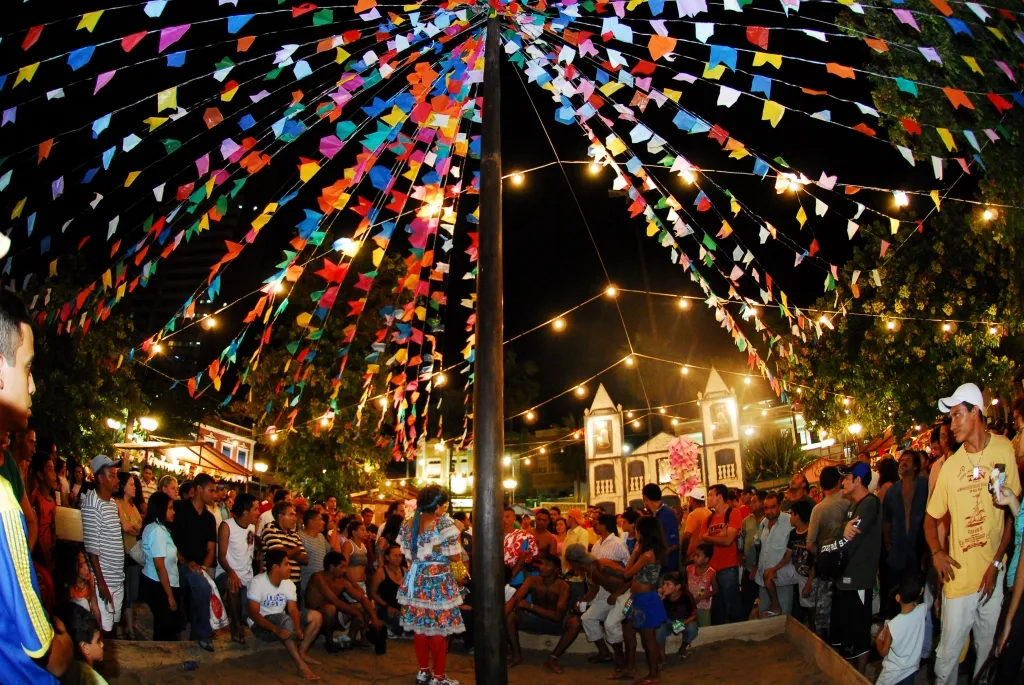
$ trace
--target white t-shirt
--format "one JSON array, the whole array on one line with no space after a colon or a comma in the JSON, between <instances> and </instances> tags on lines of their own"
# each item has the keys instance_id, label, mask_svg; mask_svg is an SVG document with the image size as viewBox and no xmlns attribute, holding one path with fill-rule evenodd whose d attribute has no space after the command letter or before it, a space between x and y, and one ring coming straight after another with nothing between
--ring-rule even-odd
<instances>
[{"instance_id":1,"label":"white t-shirt","mask_svg":"<svg viewBox=\"0 0 1024 685\"><path fill-rule=\"evenodd\" d=\"M610 535L603 540L600 540L594 544L591 552L594 557L614 561L624 566L628 561L630 556L625 542L617 536Z\"/></svg>"},{"instance_id":2,"label":"white t-shirt","mask_svg":"<svg viewBox=\"0 0 1024 685\"><path fill-rule=\"evenodd\" d=\"M265 525L273 521L272 509L261 514L256 525L256 534L257 538L261 538Z\"/></svg>"},{"instance_id":3,"label":"white t-shirt","mask_svg":"<svg viewBox=\"0 0 1024 685\"><path fill-rule=\"evenodd\" d=\"M276 588L271 582L266 571L254 577L247 589L247 596L249 600L258 602L260 606L260 614L264 616L285 613L288 601L297 602L297 594L295 584L289 579L282 580ZM254 624L250 617L248 623L250 627Z\"/></svg>"},{"instance_id":4,"label":"white t-shirt","mask_svg":"<svg viewBox=\"0 0 1024 685\"><path fill-rule=\"evenodd\" d=\"M900 614L887 622L892 640L888 654L884 657L882 670L875 685L895 685L918 670L925 636L925 615L928 608L920 602L910 613Z\"/></svg>"}]
</instances>

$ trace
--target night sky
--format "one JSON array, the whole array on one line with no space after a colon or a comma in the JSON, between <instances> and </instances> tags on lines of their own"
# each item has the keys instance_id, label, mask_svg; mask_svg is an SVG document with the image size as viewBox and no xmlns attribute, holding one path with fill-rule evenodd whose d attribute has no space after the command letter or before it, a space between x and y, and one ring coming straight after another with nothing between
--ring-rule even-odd
<instances>
[{"instance_id":1,"label":"night sky","mask_svg":"<svg viewBox=\"0 0 1024 685\"><path fill-rule=\"evenodd\" d=\"M223 20L200 25L199 20L258 10L195 2L171 2L158 22L148 20L139 9L107 12L92 34L75 30L75 20L47 26L31 57L38 59L91 43L118 40L128 33L189 21L194 26L168 53L189 49L184 66L169 68L152 35L126 56L116 44L96 51L90 63L73 74L61 61L43 64L34 80L11 92L11 77L0 97L6 103L37 99L18 108L18 126L0 128L0 157L15 154L0 169L17 168L13 185L0 198L0 211L22 195L21 188L45 188L61 169L70 188L58 202L37 204L36 236L25 239L21 222L16 225L13 275L19 282L28 272L44 273L52 257L75 250L83 236L94 235L83 251L93 278L110 264L106 226L118 214L123 235L157 209L149 189L166 180L164 213L177 185L196 179L192 159L215 149L224 136L242 137L232 115L245 105L264 131L300 89L312 111L314 97L342 71L335 64L296 84L289 74L263 85L272 95L254 105L242 97L262 87L254 80L232 104L215 101L222 85L207 76L225 55L236 61L271 54L283 43L308 43L353 27L347 10L344 26L309 27L310 22L257 15L238 35L226 35ZM611 282L620 288L697 295L702 292L646 231L644 221L629 219L627 199L610 195L611 171L591 176L586 165L568 164L530 173L520 188L506 183L504 195L505 331L509 338L601 292ZM766 159L780 157L815 181L823 170L847 183L911 189L933 187L928 174L910 169L888 143L789 111L776 129L760 119L761 102L743 96L731 109L715 105L719 84L749 92L750 74L728 73L718 82L688 84L670 80L665 70L655 75L655 86L682 89L681 105L726 129ZM843 265L853 250L844 230L854 202L831 195L832 211L824 218L813 217L813 201L803 204L813 220L801 231L793 218L798 206L792 195L777 196L771 182L746 175L709 174L713 180L732 191L803 250L816 238L822 253L794 268L794 251L775 240L760 246L755 223L739 218L731 222L736 233L795 304L807 305L820 295L829 264ZM545 328L510 344L519 361L531 360L539 367L540 403L628 354L627 338L614 303L603 297L567 317L568 329L559 334ZM636 352L667 356L676 361L745 373L747 361L701 301L682 312L674 299L622 293L617 303ZM556 123L550 92L523 82L516 66L502 63L503 170L506 174L555 161L546 130L562 160L586 160L587 142L580 127ZM316 207L315 195L353 161L350 149L338 155L262 233L259 241L226 271L219 305L256 288L274 269L304 207ZM753 69L776 80L773 99L808 112L828 108L846 124L864 120L881 131L877 120L850 113L853 106L784 86L785 81L871 105L868 79L840 80L819 66L788 61L782 70ZM99 154L131 131L143 133L142 118L155 115L152 97L123 113L118 110L158 90L187 82L178 91L179 103L190 109L218 105L226 121L208 131L194 115L159 129L130 154L115 154L111 169L87 187L69 183L97 164ZM744 24L813 29L833 32L835 6L805 4L799 15L786 20L775 3L739 14L713 9L698 20L736 24L718 27L709 42L749 49ZM259 207L295 184L297 157L315 154L318 128L287 147L264 144L275 156L270 168L250 178L238 202L239 241ZM751 158L735 161L705 134L688 135L672 125L672 112L651 102L640 119L699 167L750 172ZM863 42L833 37L826 44L805 35L772 30L769 51L864 66L869 54ZM707 380L705 372L695 371L684 380L675 367L641 359L639 365L652 407L692 400ZM29 3L15 12L0 47L0 63L13 72L28 60L19 46L26 27L55 20L53 4ZM457 304L469 289L461 277L470 266L464 254L453 261L444 351L448 364L459 358L467 310ZM630 409L646 406L633 370L621 367L601 377L613 399ZM691 40L678 46L680 57L670 68L701 74L693 59L707 60L707 46L693 43L693 25L671 22L672 33ZM547 425L590 404L596 381L585 403L568 396L541 409L538 425ZM248 308L241 304L223 315L226 325L208 335L205 349L218 352ZM697 191L666 170L652 172L685 204L692 203ZM45 163L34 166L35 146L54 132L80 129L57 143ZM269 59L236 67L229 77L242 83L266 73ZM119 72L98 94L92 95L95 74L141 60L148 62ZM113 110L111 129L93 141L90 122ZM856 200L890 211L890 196L861 192ZM773 396L768 384L757 380L745 397L762 400ZM258 35L249 53L235 53L236 37ZM182 140L184 147L169 158L159 138ZM143 174L132 188L122 188L125 173L143 168ZM46 101L46 91L64 84L65 99ZM53 235L50 252L40 256L39 234ZM713 235L720 221L701 215L697 221ZM728 199L707 187L715 206L728 211ZM459 223L455 250L466 249L465 224ZM82 2L66 13L103 7L107 2ZM105 197L94 211L87 206L96 191ZM338 226L355 226L354 214L346 213ZM642 44L625 52L650 58ZM720 278L712 284L723 297L728 288ZM634 30L650 32L644 21L634 21ZM643 154L645 162L655 163L661 155ZM70 218L75 219L64 235L59 228ZM684 243L694 259L697 243ZM644 6L630 16L649 17ZM692 406L678 414L696 416ZM748 56L739 65L751 72Z\"/></svg>"}]
</instances>

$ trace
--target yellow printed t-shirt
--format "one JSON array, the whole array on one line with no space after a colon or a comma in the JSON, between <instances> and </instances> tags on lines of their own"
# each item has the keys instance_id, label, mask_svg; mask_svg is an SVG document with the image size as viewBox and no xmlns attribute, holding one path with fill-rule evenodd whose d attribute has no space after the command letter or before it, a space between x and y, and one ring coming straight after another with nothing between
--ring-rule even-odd
<instances>
[{"instance_id":1,"label":"yellow printed t-shirt","mask_svg":"<svg viewBox=\"0 0 1024 685\"><path fill-rule=\"evenodd\" d=\"M987 569L994 559L1003 533L1004 510L996 505L988 490L989 476L995 464L1006 465L1006 487L1017 495L1022 491L1011 442L1003 436L991 435L987 446L979 453L968 453L963 446L944 463L927 506L927 514L939 520L948 512L950 516L949 553L962 567L954 570L955 577L944 585L945 597L952 599L976 593ZM974 478L975 465L979 468L978 478Z\"/></svg>"}]
</instances>

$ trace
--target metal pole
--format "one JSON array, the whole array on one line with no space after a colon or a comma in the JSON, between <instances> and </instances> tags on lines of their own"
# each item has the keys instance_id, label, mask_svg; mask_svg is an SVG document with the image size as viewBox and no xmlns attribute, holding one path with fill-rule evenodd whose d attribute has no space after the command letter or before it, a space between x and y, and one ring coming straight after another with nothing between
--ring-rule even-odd
<instances>
[{"instance_id":1,"label":"metal pole","mask_svg":"<svg viewBox=\"0 0 1024 685\"><path fill-rule=\"evenodd\" d=\"M475 681L489 685L507 685L506 642L503 635L504 615L504 590L502 504L502 458L504 442L503 401L503 294L501 142L500 61L499 18L493 15L487 23L483 85L482 148L480 204L474 397L474 546L472 564L474 575L474 604L476 641L475 658Z\"/></svg>"}]
</instances>

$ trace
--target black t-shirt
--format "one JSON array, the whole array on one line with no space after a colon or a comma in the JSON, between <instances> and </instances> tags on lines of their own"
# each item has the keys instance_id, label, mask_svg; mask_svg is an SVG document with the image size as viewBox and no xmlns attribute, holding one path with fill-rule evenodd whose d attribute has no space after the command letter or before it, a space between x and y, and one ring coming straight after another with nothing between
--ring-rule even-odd
<instances>
[{"instance_id":1,"label":"black t-shirt","mask_svg":"<svg viewBox=\"0 0 1024 685\"><path fill-rule=\"evenodd\" d=\"M678 621L684 621L694 614L695 604L692 595L684 589L678 600L663 599L663 603L669 622Z\"/></svg>"},{"instance_id":2,"label":"black t-shirt","mask_svg":"<svg viewBox=\"0 0 1024 685\"><path fill-rule=\"evenodd\" d=\"M790 533L787 546L792 551L791 562L798 574L808 578L813 567L813 561L811 557L810 551L807 546L807 529L803 533L799 533L793 528Z\"/></svg>"},{"instance_id":3,"label":"black t-shirt","mask_svg":"<svg viewBox=\"0 0 1024 685\"><path fill-rule=\"evenodd\" d=\"M850 507L846 514L846 522L857 518L861 519L860 530L863 531L848 544L848 561L838 581L838 586L845 590L869 590L873 588L879 565L882 537L881 504L875 495L869 494L859 502Z\"/></svg>"},{"instance_id":4,"label":"black t-shirt","mask_svg":"<svg viewBox=\"0 0 1024 685\"><path fill-rule=\"evenodd\" d=\"M201 513L197 513L192 501L176 501L174 505L175 517L172 528L172 538L178 551L186 562L193 562L201 565L205 563L207 554L207 543L217 543L216 521L213 515L204 508Z\"/></svg>"}]
</instances>

